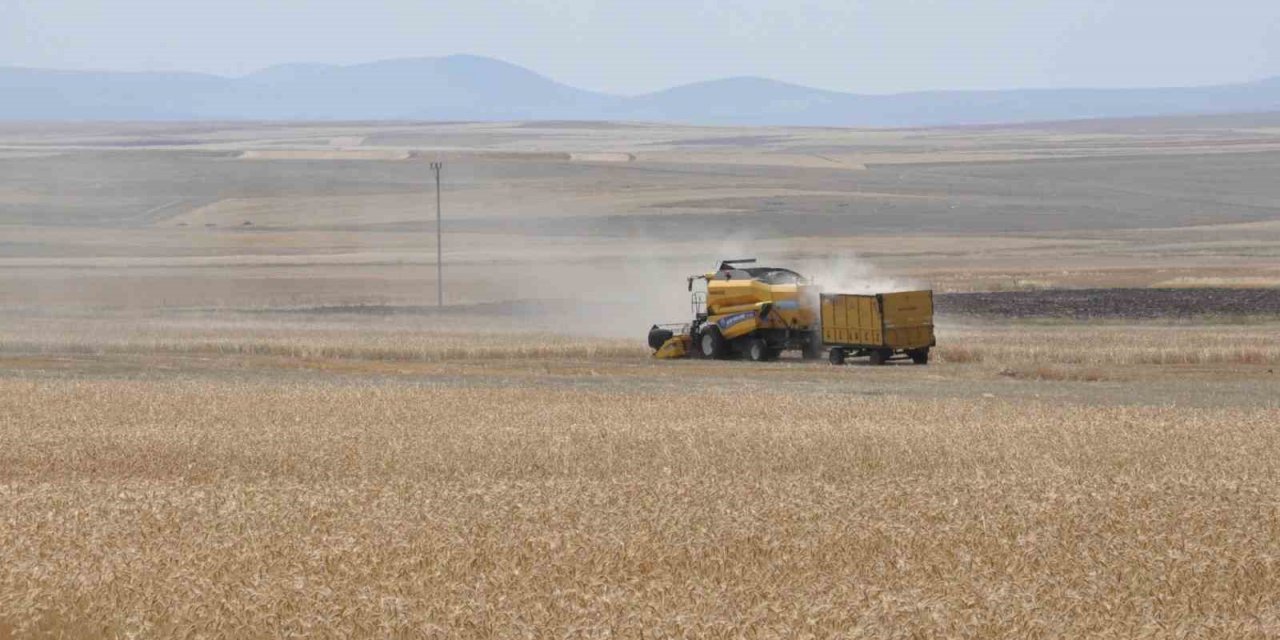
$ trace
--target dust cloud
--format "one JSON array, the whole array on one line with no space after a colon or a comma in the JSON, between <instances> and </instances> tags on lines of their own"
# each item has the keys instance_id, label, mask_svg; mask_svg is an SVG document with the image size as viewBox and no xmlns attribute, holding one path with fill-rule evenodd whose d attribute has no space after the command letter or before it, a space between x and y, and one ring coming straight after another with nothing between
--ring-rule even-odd
<instances>
[{"instance_id":1,"label":"dust cloud","mask_svg":"<svg viewBox=\"0 0 1280 640\"><path fill-rule=\"evenodd\" d=\"M847 254L821 258L802 259L793 266L788 267L806 276L826 293L850 293L867 294L905 291L928 288L927 284L916 280L894 277L884 273L869 262L853 254Z\"/></svg>"},{"instance_id":2,"label":"dust cloud","mask_svg":"<svg viewBox=\"0 0 1280 640\"><path fill-rule=\"evenodd\" d=\"M516 288L520 296L540 301L534 305L525 305L519 315L532 328L570 334L603 337L642 337L653 324L688 323L692 318L691 298L687 286L687 277L715 270L716 260L697 252L684 255L645 255L605 260L594 260L576 264L528 264L517 276Z\"/></svg>"},{"instance_id":3,"label":"dust cloud","mask_svg":"<svg viewBox=\"0 0 1280 640\"><path fill-rule=\"evenodd\" d=\"M683 244L677 247L659 241L638 240L630 244L636 248L632 255L606 260L591 260L576 264L529 263L520 268L514 288L522 299L538 302L521 305L516 313L524 327L567 334L603 337L642 337L653 324L684 324L694 318L687 277L713 272L724 259L757 258L757 266L775 266L793 269L808 278L824 292L877 293L927 288L926 284L885 274L868 262L852 254L816 258L796 256L794 248L755 241L741 234L714 241Z\"/></svg>"}]
</instances>

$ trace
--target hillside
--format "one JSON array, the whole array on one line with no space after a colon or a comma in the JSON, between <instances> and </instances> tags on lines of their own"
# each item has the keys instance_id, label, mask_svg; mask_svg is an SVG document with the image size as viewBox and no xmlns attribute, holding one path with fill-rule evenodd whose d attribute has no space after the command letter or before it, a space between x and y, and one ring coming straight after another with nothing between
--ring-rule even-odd
<instances>
[{"instance_id":1,"label":"hillside","mask_svg":"<svg viewBox=\"0 0 1280 640\"><path fill-rule=\"evenodd\" d=\"M755 77L730 78L690 84L639 96L614 96L574 88L522 67L487 57L456 55L447 57L398 59L356 65L292 64L274 66L238 79L193 73L136 73L0 68L0 120L483 120L627 120L720 125L734 124L818 126L923 126L1120 117L1280 111L1280 78L1232 85L1175 88L936 91L881 95L840 93Z\"/></svg>"}]
</instances>

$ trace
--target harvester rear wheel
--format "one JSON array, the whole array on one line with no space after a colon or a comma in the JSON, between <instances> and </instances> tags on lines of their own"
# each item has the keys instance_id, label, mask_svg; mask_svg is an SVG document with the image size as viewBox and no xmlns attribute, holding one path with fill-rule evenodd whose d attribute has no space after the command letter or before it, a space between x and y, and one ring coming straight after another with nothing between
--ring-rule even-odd
<instances>
[{"instance_id":1,"label":"harvester rear wheel","mask_svg":"<svg viewBox=\"0 0 1280 640\"><path fill-rule=\"evenodd\" d=\"M747 349L748 356L752 361L759 362L770 361L777 357L777 351L771 348L765 340L760 338L753 338L748 342Z\"/></svg>"},{"instance_id":2,"label":"harvester rear wheel","mask_svg":"<svg viewBox=\"0 0 1280 640\"><path fill-rule=\"evenodd\" d=\"M829 354L829 360L832 365L841 365L845 364L846 354L844 348L835 347L830 350Z\"/></svg>"},{"instance_id":3,"label":"harvester rear wheel","mask_svg":"<svg viewBox=\"0 0 1280 640\"><path fill-rule=\"evenodd\" d=\"M929 349L926 348L909 351L908 354L916 365L926 365L929 361Z\"/></svg>"},{"instance_id":4,"label":"harvester rear wheel","mask_svg":"<svg viewBox=\"0 0 1280 640\"><path fill-rule=\"evenodd\" d=\"M728 350L727 342L716 327L709 327L704 329L699 333L698 344L699 353L703 358L712 359L723 359L727 356Z\"/></svg>"},{"instance_id":5,"label":"harvester rear wheel","mask_svg":"<svg viewBox=\"0 0 1280 640\"><path fill-rule=\"evenodd\" d=\"M889 360L892 355L892 351L887 349L877 349L870 352L870 363L873 365L883 365Z\"/></svg>"}]
</instances>

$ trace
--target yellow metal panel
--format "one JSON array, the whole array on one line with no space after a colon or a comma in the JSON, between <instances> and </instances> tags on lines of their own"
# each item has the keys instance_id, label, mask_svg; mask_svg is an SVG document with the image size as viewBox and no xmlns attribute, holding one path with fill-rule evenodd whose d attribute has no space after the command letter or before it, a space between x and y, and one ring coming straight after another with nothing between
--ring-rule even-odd
<instances>
[{"instance_id":1,"label":"yellow metal panel","mask_svg":"<svg viewBox=\"0 0 1280 640\"><path fill-rule=\"evenodd\" d=\"M834 336L837 329L835 322L834 307L833 300L825 296L821 298L820 306L821 308L821 320L824 342L834 342Z\"/></svg>"},{"instance_id":2,"label":"yellow metal panel","mask_svg":"<svg viewBox=\"0 0 1280 640\"><path fill-rule=\"evenodd\" d=\"M932 325L933 312L932 297L932 291L911 291L891 293L882 295L886 327Z\"/></svg>"},{"instance_id":3,"label":"yellow metal panel","mask_svg":"<svg viewBox=\"0 0 1280 640\"><path fill-rule=\"evenodd\" d=\"M757 317L752 313L750 317L732 324L722 330L722 334L725 339L733 339L750 333L759 328L759 323Z\"/></svg>"},{"instance_id":4,"label":"yellow metal panel","mask_svg":"<svg viewBox=\"0 0 1280 640\"><path fill-rule=\"evenodd\" d=\"M689 354L691 345L691 337L687 335L677 335L669 339L655 352L654 357L660 359L673 359L686 357Z\"/></svg>"},{"instance_id":5,"label":"yellow metal panel","mask_svg":"<svg viewBox=\"0 0 1280 640\"><path fill-rule=\"evenodd\" d=\"M885 346L897 349L913 349L927 347L933 344L933 327L927 326L922 326L887 329L886 334Z\"/></svg>"},{"instance_id":6,"label":"yellow metal panel","mask_svg":"<svg viewBox=\"0 0 1280 640\"><path fill-rule=\"evenodd\" d=\"M880 329L879 313L874 296L843 294L838 294L824 297L824 310L829 307L833 312L829 316L824 314L824 322L828 323L834 328L851 331L865 331L876 330Z\"/></svg>"},{"instance_id":7,"label":"yellow metal panel","mask_svg":"<svg viewBox=\"0 0 1280 640\"><path fill-rule=\"evenodd\" d=\"M932 294L928 290L874 295L844 294L829 294L822 297L823 340L828 343L901 349L916 348L931 345L933 340L932 313Z\"/></svg>"}]
</instances>

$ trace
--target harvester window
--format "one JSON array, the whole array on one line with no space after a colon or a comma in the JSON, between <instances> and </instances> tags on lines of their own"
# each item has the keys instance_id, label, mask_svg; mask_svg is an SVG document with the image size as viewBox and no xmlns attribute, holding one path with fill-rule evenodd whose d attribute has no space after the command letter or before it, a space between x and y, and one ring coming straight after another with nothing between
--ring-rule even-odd
<instances>
[{"instance_id":1,"label":"harvester window","mask_svg":"<svg viewBox=\"0 0 1280 640\"><path fill-rule=\"evenodd\" d=\"M796 284L803 281L803 277L797 273L789 270L781 269L769 270L756 276L758 279L767 284Z\"/></svg>"},{"instance_id":2,"label":"harvester window","mask_svg":"<svg viewBox=\"0 0 1280 640\"><path fill-rule=\"evenodd\" d=\"M716 272L711 278L717 280L745 280L754 279L769 284L797 284L805 282L804 277L797 273L788 269L767 267L739 269L726 269Z\"/></svg>"}]
</instances>

